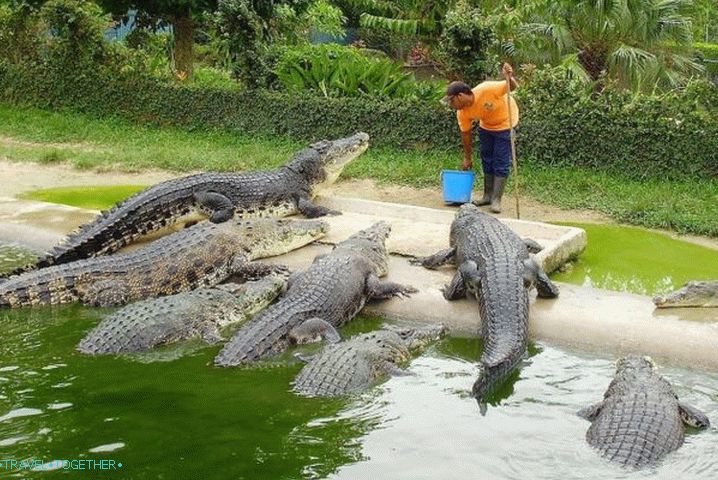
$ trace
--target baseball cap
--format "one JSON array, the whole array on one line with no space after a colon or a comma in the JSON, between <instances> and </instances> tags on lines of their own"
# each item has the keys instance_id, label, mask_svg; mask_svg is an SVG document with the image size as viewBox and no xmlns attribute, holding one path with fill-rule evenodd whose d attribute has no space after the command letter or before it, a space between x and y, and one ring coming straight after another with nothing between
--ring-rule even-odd
<instances>
[{"instance_id":1,"label":"baseball cap","mask_svg":"<svg viewBox=\"0 0 718 480\"><path fill-rule=\"evenodd\" d=\"M450 83L447 87L446 91L446 95L442 98L441 102L447 105L451 98L461 93L469 94L473 93L471 89L466 83L459 81L455 81Z\"/></svg>"}]
</instances>

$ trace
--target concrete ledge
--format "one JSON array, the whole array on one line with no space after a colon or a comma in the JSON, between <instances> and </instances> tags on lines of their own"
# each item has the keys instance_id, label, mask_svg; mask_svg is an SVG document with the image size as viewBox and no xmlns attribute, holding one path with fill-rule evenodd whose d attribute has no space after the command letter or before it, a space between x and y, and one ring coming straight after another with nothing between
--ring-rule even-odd
<instances>
[{"instance_id":1,"label":"concrete ledge","mask_svg":"<svg viewBox=\"0 0 718 480\"><path fill-rule=\"evenodd\" d=\"M611 357L629 352L652 355L663 364L674 364L695 368L718 369L718 320L715 309L676 309L668 311L656 311L649 297L561 284L559 298L555 300L532 299L530 325L533 338L555 344L592 350ZM328 218L333 231L323 240L329 244L341 241L360 229L382 219L391 222L393 229L388 244L390 251L402 255L428 255L447 247L449 226L454 212L427 208L334 197L319 200L322 204L345 211L343 215ZM391 255L387 280L414 285L420 291L409 299L396 299L370 303L363 311L393 319L407 319L430 323L444 323L454 334L474 336L478 334L480 323L478 305L472 300L444 301L440 289L454 274L453 267L432 271L410 265L405 257ZM19 202L0 198L0 240L10 241L45 250L61 240L63 235L94 216L97 212L35 202ZM580 252L586 246L586 235L582 230L527 221L505 220L520 236L533 238L546 248L537 256L549 271ZM314 244L268 261L287 264L292 269L306 268L317 254L329 251L330 245Z\"/></svg>"},{"instance_id":2,"label":"concrete ledge","mask_svg":"<svg viewBox=\"0 0 718 480\"><path fill-rule=\"evenodd\" d=\"M456 211L341 197L318 197L317 202L324 206L342 211L344 215L328 218L332 229L326 241L332 244L342 240L354 232L366 227L379 220L389 221L392 226L392 233L387 243L387 247L391 253L409 256L426 256L448 247L449 230ZM522 238L532 238L545 248L535 256L546 272L552 272L569 260L576 257L585 249L587 238L585 231L579 228L553 225L539 222L510 219L500 219Z\"/></svg>"}]
</instances>

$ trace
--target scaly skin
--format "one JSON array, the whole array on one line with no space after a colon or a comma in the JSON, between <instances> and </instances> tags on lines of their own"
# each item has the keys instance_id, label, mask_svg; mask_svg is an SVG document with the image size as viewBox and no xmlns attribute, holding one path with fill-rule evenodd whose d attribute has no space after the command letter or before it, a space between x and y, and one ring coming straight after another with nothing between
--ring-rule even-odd
<instances>
[{"instance_id":1,"label":"scaly skin","mask_svg":"<svg viewBox=\"0 0 718 480\"><path fill-rule=\"evenodd\" d=\"M591 421L593 425L587 430L586 438L589 444L596 449L606 458L625 467L637 469L657 463L667 454L679 448L684 440L684 423L699 428L706 428L710 423L707 417L696 409L680 403L670 384L662 377L653 371L653 365L650 359L630 356L619 360L614 378L604 395L604 401L582 410L579 415Z\"/></svg>"},{"instance_id":2,"label":"scaly skin","mask_svg":"<svg viewBox=\"0 0 718 480\"><path fill-rule=\"evenodd\" d=\"M347 341L334 345L327 346L321 353L312 358L296 377L293 386L294 391L302 396L315 397L331 397L344 395L366 389L398 367L400 363L408 361L412 352L418 352L431 342L440 339L447 330L442 326L423 327L399 329L391 327L357 336Z\"/></svg>"},{"instance_id":3,"label":"scaly skin","mask_svg":"<svg viewBox=\"0 0 718 480\"><path fill-rule=\"evenodd\" d=\"M480 373L473 387L473 394L480 402L498 386L519 365L527 349L529 304L528 287L534 282L543 298L556 298L558 291L545 274L530 258L526 243L500 221L470 204L465 204L459 210L450 230L450 249L430 257L419 259L415 262L430 269L453 260L459 268L450 285L445 288L444 295L448 300L460 298L468 292L473 294L479 302L481 322L481 335L484 340L484 348L480 361Z\"/></svg>"},{"instance_id":4,"label":"scaly skin","mask_svg":"<svg viewBox=\"0 0 718 480\"><path fill-rule=\"evenodd\" d=\"M140 238L160 231L181 221L183 217L198 211L209 215L211 222L220 223L234 215L244 218L263 216L282 216L300 213L312 218L337 212L311 204L311 200L323 186L333 183L346 165L363 153L368 147L369 136L363 132L346 138L316 143L295 155L288 164L274 170L243 173L202 173L163 182L138 193L98 216L96 220L82 227L35 264L15 270L4 276L21 273L28 270L61 264L80 259L110 254Z\"/></svg>"},{"instance_id":5,"label":"scaly skin","mask_svg":"<svg viewBox=\"0 0 718 480\"><path fill-rule=\"evenodd\" d=\"M718 281L689 281L680 289L663 296L658 296L653 299L655 305L659 308L679 308L683 307L704 308L714 308L718 307Z\"/></svg>"},{"instance_id":6,"label":"scaly skin","mask_svg":"<svg viewBox=\"0 0 718 480\"><path fill-rule=\"evenodd\" d=\"M0 306L15 307L67 303L79 301L89 306L111 306L215 285L233 275L251 274L262 266L251 264L251 260L282 254L305 245L323 236L328 230L328 223L318 220L295 221L280 219L256 219L252 220L233 220L220 224L204 222L156 241L134 252L83 260L30 272L12 277L0 284ZM264 266L264 270L272 269Z\"/></svg>"},{"instance_id":7,"label":"scaly skin","mask_svg":"<svg viewBox=\"0 0 718 480\"><path fill-rule=\"evenodd\" d=\"M240 328L215 359L215 364L222 367L246 365L280 353L287 349L291 343L290 331L310 319L319 319L336 328L351 320L370 298L387 298L398 295L409 295L417 290L410 287L389 283L379 282L378 277L386 275L388 254L384 243L391 229L387 223L381 222L368 229L361 231L340 243L326 256L316 258L313 264L306 270L290 277L288 290L281 300L262 312Z\"/></svg>"},{"instance_id":8,"label":"scaly skin","mask_svg":"<svg viewBox=\"0 0 718 480\"><path fill-rule=\"evenodd\" d=\"M202 337L207 343L214 343L221 340L220 329L232 324L243 322L259 311L265 308L280 294L286 283L281 276L271 275L262 279L242 284L224 284L211 288L204 288L159 298L149 299L128 305L106 318L81 341L77 348L79 352L93 355L129 353L146 351L158 345L164 345L195 337Z\"/></svg>"}]
</instances>

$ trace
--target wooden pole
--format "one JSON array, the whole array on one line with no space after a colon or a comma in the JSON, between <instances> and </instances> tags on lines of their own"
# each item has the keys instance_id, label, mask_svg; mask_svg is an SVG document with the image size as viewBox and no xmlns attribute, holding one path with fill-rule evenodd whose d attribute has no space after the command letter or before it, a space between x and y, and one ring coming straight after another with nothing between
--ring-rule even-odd
<instances>
[{"instance_id":1,"label":"wooden pole","mask_svg":"<svg viewBox=\"0 0 718 480\"><path fill-rule=\"evenodd\" d=\"M510 137L512 161L514 176L515 207L516 209L516 218L520 220L519 195L519 178L518 169L515 146L515 138L513 124L511 105L511 100L512 96L511 91L511 85L510 78L506 78L507 88L507 100L508 116L510 131Z\"/></svg>"}]
</instances>

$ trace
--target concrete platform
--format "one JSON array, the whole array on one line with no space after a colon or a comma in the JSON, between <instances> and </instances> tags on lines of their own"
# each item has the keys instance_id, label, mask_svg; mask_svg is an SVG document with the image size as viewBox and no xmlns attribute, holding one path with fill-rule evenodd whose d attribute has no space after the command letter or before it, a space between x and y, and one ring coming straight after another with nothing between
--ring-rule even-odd
<instances>
[{"instance_id":1,"label":"concrete platform","mask_svg":"<svg viewBox=\"0 0 718 480\"><path fill-rule=\"evenodd\" d=\"M561 296L555 300L531 299L531 334L535 339L572 348L587 349L610 357L631 352L651 355L663 364L673 364L696 368L718 368L718 311L714 309L682 309L656 311L649 297L564 284L560 284ZM449 281L454 272L452 267L432 271L410 265L405 256L428 255L447 247L449 227L454 213L450 211L337 197L319 198L319 203L343 211L344 215L328 218L333 230L322 242L270 260L297 269L307 267L316 255L330 250L332 244L343 240L358 230L382 219L392 223L392 233L387 244L391 252L389 280L413 285L421 291L408 299L395 299L367 304L364 312L392 318L446 324L454 334L477 336L480 321L476 302L468 299L448 302L443 299L440 288ZM10 199L0 199L0 240L13 241L45 250L60 239L63 233L92 218L96 212L33 202L20 202ZM530 237L543 245L545 250L536 257L549 272L581 251L586 245L586 235L582 230L533 222L506 220L507 224L522 237Z\"/></svg>"}]
</instances>

